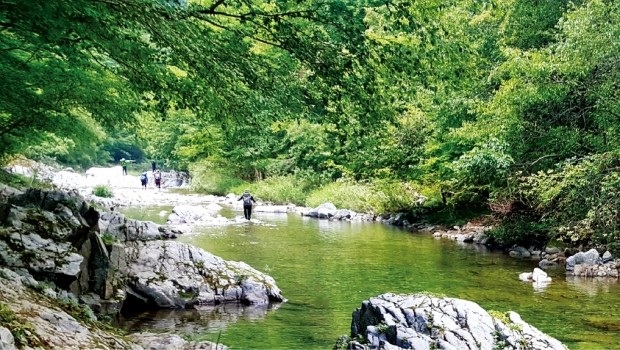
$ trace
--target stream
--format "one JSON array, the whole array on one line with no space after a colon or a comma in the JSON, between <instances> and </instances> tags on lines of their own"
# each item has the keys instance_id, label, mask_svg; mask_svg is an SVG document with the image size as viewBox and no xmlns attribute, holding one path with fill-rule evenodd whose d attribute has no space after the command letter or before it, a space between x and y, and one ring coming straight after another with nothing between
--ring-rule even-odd
<instances>
[{"instance_id":1,"label":"stream","mask_svg":"<svg viewBox=\"0 0 620 350\"><path fill-rule=\"evenodd\" d=\"M561 341L571 349L610 349L620 344L620 285L617 280L607 279L598 280L567 277L562 267L546 271L554 281L544 289L536 289L529 283L518 281L518 273L532 271L538 261L513 259L504 254L487 250L480 246L433 238L429 233L413 233L394 227L368 222L341 222L305 218L295 214L254 213L253 219L259 219L261 223L202 228L190 235L179 236L178 240L200 247L227 260L243 261L274 278L288 302L269 306L250 307L231 305L202 308L198 310L169 310L121 316L120 327L133 331L173 332L194 340L208 340L224 344L233 349L331 349L339 336L350 333L351 313L366 299L386 292L403 293L427 292L474 301L487 310L516 311L527 322ZM152 207L148 209L123 209L125 215L137 219L164 223L166 218L156 215L163 210L170 211L172 207ZM226 217L239 216L241 212L224 209L221 214Z\"/></svg>"}]
</instances>

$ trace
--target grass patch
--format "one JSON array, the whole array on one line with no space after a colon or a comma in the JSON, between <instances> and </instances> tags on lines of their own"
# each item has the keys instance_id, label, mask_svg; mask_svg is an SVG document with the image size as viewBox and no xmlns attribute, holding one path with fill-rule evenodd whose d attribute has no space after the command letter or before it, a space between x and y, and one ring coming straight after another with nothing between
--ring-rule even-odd
<instances>
[{"instance_id":1,"label":"grass patch","mask_svg":"<svg viewBox=\"0 0 620 350\"><path fill-rule=\"evenodd\" d=\"M110 198L113 197L113 192L111 188L105 185L98 185L94 187L92 191L93 195L100 197L106 198Z\"/></svg>"},{"instance_id":2,"label":"grass patch","mask_svg":"<svg viewBox=\"0 0 620 350\"><path fill-rule=\"evenodd\" d=\"M48 189L52 189L52 184L38 180L36 177L31 178L23 175L10 173L4 170L0 169L0 182L7 185L18 189L33 188Z\"/></svg>"},{"instance_id":3,"label":"grass patch","mask_svg":"<svg viewBox=\"0 0 620 350\"><path fill-rule=\"evenodd\" d=\"M254 197L261 200L278 204L285 204L290 203L298 205L304 205L311 186L308 182L302 179L290 175L288 176L278 176L269 178L263 181L257 182L250 184L242 184L232 188L230 192L242 194L245 188L249 189Z\"/></svg>"},{"instance_id":4,"label":"grass patch","mask_svg":"<svg viewBox=\"0 0 620 350\"><path fill-rule=\"evenodd\" d=\"M27 322L23 322L7 305L0 303L0 326L7 328L10 331L14 338L15 344L20 348L27 347L36 347L42 345L39 339L35 335L35 331L33 325Z\"/></svg>"},{"instance_id":5,"label":"grass patch","mask_svg":"<svg viewBox=\"0 0 620 350\"><path fill-rule=\"evenodd\" d=\"M371 186L364 184L353 182L333 182L322 187L311 193L306 200L306 205L310 207L316 207L325 202L331 202L338 208L344 208L353 210L358 212L371 213L376 212L377 208L373 207L373 201L375 204L379 201L373 198L375 194Z\"/></svg>"},{"instance_id":6,"label":"grass patch","mask_svg":"<svg viewBox=\"0 0 620 350\"><path fill-rule=\"evenodd\" d=\"M314 207L326 202L332 202L336 207L350 209L358 212L380 214L400 212L414 212L420 210L423 199L415 188L406 183L391 181L376 181L371 183L367 183L348 181L329 183L309 195L306 201L307 206Z\"/></svg>"}]
</instances>

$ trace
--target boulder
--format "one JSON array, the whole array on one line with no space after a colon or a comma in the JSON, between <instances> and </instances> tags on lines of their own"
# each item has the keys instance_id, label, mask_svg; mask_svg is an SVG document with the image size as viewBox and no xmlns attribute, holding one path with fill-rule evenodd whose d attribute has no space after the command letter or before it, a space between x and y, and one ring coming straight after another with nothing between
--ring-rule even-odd
<instances>
[{"instance_id":1,"label":"boulder","mask_svg":"<svg viewBox=\"0 0 620 350\"><path fill-rule=\"evenodd\" d=\"M227 261L198 248L183 243L172 241L149 241L145 242L132 242L127 245L128 265L128 294L133 300L134 306L141 304L145 306L152 305L162 308L184 308L198 304L217 304L227 302L250 304L265 304L272 301L277 302L284 301L280 291L271 277L260 272L242 262Z\"/></svg>"},{"instance_id":2,"label":"boulder","mask_svg":"<svg viewBox=\"0 0 620 350\"><path fill-rule=\"evenodd\" d=\"M24 327L18 331L22 341L28 341L29 348L42 349L132 349L137 350L143 348L120 337L116 334L108 333L97 326L92 326L60 309L53 299L44 296L22 285L20 277L12 271L4 268L0 268L0 283L2 287L2 293L0 293L0 304L4 305L6 312L10 312L16 321ZM0 326L0 349L15 349L15 339L11 345L12 334L5 332Z\"/></svg>"},{"instance_id":3,"label":"boulder","mask_svg":"<svg viewBox=\"0 0 620 350\"><path fill-rule=\"evenodd\" d=\"M574 267L579 264L592 265L596 265L602 263L602 259L601 259L597 250L596 249L592 249L585 253L583 252L579 252L567 258L566 263L566 271L573 271Z\"/></svg>"},{"instance_id":4,"label":"boulder","mask_svg":"<svg viewBox=\"0 0 620 350\"><path fill-rule=\"evenodd\" d=\"M337 209L334 204L330 203L331 202L327 202L322 204L315 208L307 210L302 212L302 215L317 218L328 219L335 215L337 211Z\"/></svg>"},{"instance_id":5,"label":"boulder","mask_svg":"<svg viewBox=\"0 0 620 350\"><path fill-rule=\"evenodd\" d=\"M509 255L512 257L521 258L527 258L531 257L531 253L525 248L520 246L516 246L518 247L513 248L509 251Z\"/></svg>"},{"instance_id":6,"label":"boulder","mask_svg":"<svg viewBox=\"0 0 620 350\"><path fill-rule=\"evenodd\" d=\"M123 242L128 241L166 239L175 238L181 232L164 225L159 225L149 221L141 221L127 218L123 214L113 211L102 213L99 222L99 229L102 236L106 236L111 239Z\"/></svg>"},{"instance_id":7,"label":"boulder","mask_svg":"<svg viewBox=\"0 0 620 350\"><path fill-rule=\"evenodd\" d=\"M489 350L497 348L508 349L566 350L565 346L557 340L545 334L523 321L517 313L511 312L493 316L473 302L454 298L440 298L422 294L408 295L398 295L387 293L363 302L361 307L354 311L351 326L351 338L361 337L367 341L364 345L354 340L348 344L349 348L360 349L478 349Z\"/></svg>"}]
</instances>

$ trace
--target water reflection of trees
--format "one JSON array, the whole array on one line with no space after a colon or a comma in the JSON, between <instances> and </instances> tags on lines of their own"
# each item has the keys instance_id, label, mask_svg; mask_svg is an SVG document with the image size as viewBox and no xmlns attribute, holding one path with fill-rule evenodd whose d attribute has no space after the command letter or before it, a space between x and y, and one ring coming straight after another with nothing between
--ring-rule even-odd
<instances>
[{"instance_id":1,"label":"water reflection of trees","mask_svg":"<svg viewBox=\"0 0 620 350\"><path fill-rule=\"evenodd\" d=\"M174 331L175 333L198 334L217 331L225 329L229 325L241 321L253 321L263 319L269 311L277 309L281 304L275 303L276 304L248 306L233 304L223 304L214 306L210 305L198 306L194 309L180 310L161 310L151 311L128 315L124 315L120 317L118 326L131 332L143 331L162 332Z\"/></svg>"},{"instance_id":2,"label":"water reflection of trees","mask_svg":"<svg viewBox=\"0 0 620 350\"><path fill-rule=\"evenodd\" d=\"M616 278L602 277L592 277L570 276L566 276L567 286L570 288L586 294L590 296L594 296L601 292L605 293L609 293L612 288L617 289L618 281Z\"/></svg>"}]
</instances>

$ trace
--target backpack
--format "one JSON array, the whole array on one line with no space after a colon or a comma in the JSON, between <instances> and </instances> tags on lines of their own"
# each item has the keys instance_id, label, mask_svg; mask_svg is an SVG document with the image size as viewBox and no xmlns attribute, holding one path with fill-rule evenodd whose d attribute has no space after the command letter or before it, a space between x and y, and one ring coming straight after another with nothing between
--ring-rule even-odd
<instances>
[{"instance_id":1,"label":"backpack","mask_svg":"<svg viewBox=\"0 0 620 350\"><path fill-rule=\"evenodd\" d=\"M140 181L141 179L142 181L147 180L147 175L144 173L142 173L140 177Z\"/></svg>"},{"instance_id":2,"label":"backpack","mask_svg":"<svg viewBox=\"0 0 620 350\"><path fill-rule=\"evenodd\" d=\"M243 197L243 202L245 206L251 206L252 204L252 196L248 194L247 197L245 194Z\"/></svg>"}]
</instances>

